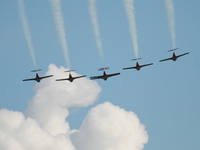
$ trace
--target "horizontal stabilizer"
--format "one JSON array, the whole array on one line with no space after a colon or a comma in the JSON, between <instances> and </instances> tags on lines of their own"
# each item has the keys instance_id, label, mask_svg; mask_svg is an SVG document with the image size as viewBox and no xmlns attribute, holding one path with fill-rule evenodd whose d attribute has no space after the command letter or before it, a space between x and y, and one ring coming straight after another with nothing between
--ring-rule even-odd
<instances>
[{"instance_id":1,"label":"horizontal stabilizer","mask_svg":"<svg viewBox=\"0 0 200 150\"><path fill-rule=\"evenodd\" d=\"M135 58L137 59L132 59L132 61L139 60L143 58Z\"/></svg>"},{"instance_id":2,"label":"horizontal stabilizer","mask_svg":"<svg viewBox=\"0 0 200 150\"><path fill-rule=\"evenodd\" d=\"M105 67L103 68L99 68L98 71L101 71L109 69L109 67Z\"/></svg>"},{"instance_id":3,"label":"horizontal stabilizer","mask_svg":"<svg viewBox=\"0 0 200 150\"><path fill-rule=\"evenodd\" d=\"M39 69L35 70L30 71L32 72L37 72L42 70L43 69Z\"/></svg>"},{"instance_id":4,"label":"horizontal stabilizer","mask_svg":"<svg viewBox=\"0 0 200 150\"><path fill-rule=\"evenodd\" d=\"M175 48L175 49L168 50L168 52L177 50L179 48Z\"/></svg>"},{"instance_id":5,"label":"horizontal stabilizer","mask_svg":"<svg viewBox=\"0 0 200 150\"><path fill-rule=\"evenodd\" d=\"M65 72L69 72L74 71L76 70L69 70L67 71L63 71Z\"/></svg>"}]
</instances>

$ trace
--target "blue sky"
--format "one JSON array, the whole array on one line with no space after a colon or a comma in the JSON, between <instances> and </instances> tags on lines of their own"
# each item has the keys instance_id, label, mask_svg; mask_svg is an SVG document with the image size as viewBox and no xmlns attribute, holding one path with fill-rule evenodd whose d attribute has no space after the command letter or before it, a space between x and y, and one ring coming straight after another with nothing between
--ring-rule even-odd
<instances>
[{"instance_id":1,"label":"blue sky","mask_svg":"<svg viewBox=\"0 0 200 150\"><path fill-rule=\"evenodd\" d=\"M135 62L131 61L134 57L130 35L124 7L122 0L97 0L98 16L105 63L110 68L107 73L121 72L121 75L108 79L106 82L102 80L96 80L102 89L98 101L90 107L71 110L71 114L67 119L72 129L78 129L87 113L90 109L98 104L108 101L128 111L132 111L137 114L141 122L145 125L149 136L149 140L144 149L146 150L161 149L165 150L172 149L172 150L179 149L186 150L199 148L200 131L199 128L200 124L199 117L200 111L199 107L200 87L199 53L200 32L199 28L200 20L199 16L200 12L199 8L200 2L184 0L180 1L174 0L175 18L176 42L179 49L175 52L178 54L190 52L190 54L180 58L176 62L170 61L159 63L160 59L168 58L172 55L166 51L172 48L164 0L143 1L135 0L136 21L139 49L139 57L144 58L139 62L142 64L153 62L155 65L143 68L139 71L135 70L122 70L123 67L135 66ZM6 108L10 110L24 111L28 102L34 95L33 86L38 83L32 82L21 82L25 79L36 75L29 71L34 69L24 36L17 6L17 1L13 0L0 2L0 16L1 20L0 27L0 43L1 55L0 54L1 81L0 108ZM71 69L75 69L77 73L85 75L88 77L101 74L97 69L103 67L98 52L94 36L88 8L88 4L86 0L72 0L70 1L62 1L62 9L64 17ZM66 67L66 65L57 34L50 4L48 0L44 1L36 0L35 1L25 0L26 13L30 28L38 68L42 68L44 70L39 74L44 75L48 68L48 64L54 64Z\"/></svg>"}]
</instances>

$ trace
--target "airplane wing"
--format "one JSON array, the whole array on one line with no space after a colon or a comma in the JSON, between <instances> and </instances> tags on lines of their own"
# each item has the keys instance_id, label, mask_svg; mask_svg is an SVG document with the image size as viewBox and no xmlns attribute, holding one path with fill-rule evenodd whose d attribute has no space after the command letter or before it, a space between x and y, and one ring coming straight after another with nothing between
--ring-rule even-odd
<instances>
[{"instance_id":1,"label":"airplane wing","mask_svg":"<svg viewBox=\"0 0 200 150\"><path fill-rule=\"evenodd\" d=\"M135 65L134 67L131 67L123 68L123 70L130 69L136 69Z\"/></svg>"},{"instance_id":2,"label":"airplane wing","mask_svg":"<svg viewBox=\"0 0 200 150\"><path fill-rule=\"evenodd\" d=\"M85 75L81 76L74 77L74 79L85 77L87 76Z\"/></svg>"},{"instance_id":3,"label":"airplane wing","mask_svg":"<svg viewBox=\"0 0 200 150\"><path fill-rule=\"evenodd\" d=\"M41 79L48 78L54 76L52 75L48 75L50 76L45 76L39 78Z\"/></svg>"},{"instance_id":4,"label":"airplane wing","mask_svg":"<svg viewBox=\"0 0 200 150\"><path fill-rule=\"evenodd\" d=\"M103 77L103 75L99 76L96 76L90 77L91 80L96 79L102 79Z\"/></svg>"},{"instance_id":5,"label":"airplane wing","mask_svg":"<svg viewBox=\"0 0 200 150\"><path fill-rule=\"evenodd\" d=\"M148 63L150 64L140 65L140 67L150 66L148 65L153 65L153 63Z\"/></svg>"},{"instance_id":6,"label":"airplane wing","mask_svg":"<svg viewBox=\"0 0 200 150\"><path fill-rule=\"evenodd\" d=\"M100 75L102 76L96 76L90 77L91 80L96 79L103 79L104 77L104 75ZM116 73L112 74L108 74L107 76L109 77L119 75L121 73Z\"/></svg>"},{"instance_id":7,"label":"airplane wing","mask_svg":"<svg viewBox=\"0 0 200 150\"><path fill-rule=\"evenodd\" d=\"M66 78L62 79L56 79L56 81L58 81L69 80L69 78Z\"/></svg>"},{"instance_id":8,"label":"airplane wing","mask_svg":"<svg viewBox=\"0 0 200 150\"><path fill-rule=\"evenodd\" d=\"M173 58L168 58L166 59L160 60L159 62L170 60Z\"/></svg>"},{"instance_id":9,"label":"airplane wing","mask_svg":"<svg viewBox=\"0 0 200 150\"><path fill-rule=\"evenodd\" d=\"M119 75L121 73L116 73L112 74L108 74L107 76L109 77Z\"/></svg>"},{"instance_id":10,"label":"airplane wing","mask_svg":"<svg viewBox=\"0 0 200 150\"><path fill-rule=\"evenodd\" d=\"M190 53L188 52L177 56L177 58L188 54Z\"/></svg>"},{"instance_id":11,"label":"airplane wing","mask_svg":"<svg viewBox=\"0 0 200 150\"><path fill-rule=\"evenodd\" d=\"M36 78L33 78L29 79L25 79L22 81L25 81L36 80Z\"/></svg>"},{"instance_id":12,"label":"airplane wing","mask_svg":"<svg viewBox=\"0 0 200 150\"><path fill-rule=\"evenodd\" d=\"M68 80L71 78L66 78L62 79L58 79L55 81L59 81ZM82 77L86 77L86 75L81 76L73 77L73 79L82 78Z\"/></svg>"}]
</instances>

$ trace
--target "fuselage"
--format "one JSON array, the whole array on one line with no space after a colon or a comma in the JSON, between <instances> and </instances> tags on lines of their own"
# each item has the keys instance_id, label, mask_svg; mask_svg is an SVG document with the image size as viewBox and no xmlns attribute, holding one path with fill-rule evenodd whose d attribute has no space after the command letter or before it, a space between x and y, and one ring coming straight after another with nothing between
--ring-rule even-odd
<instances>
[{"instance_id":1,"label":"fuselage","mask_svg":"<svg viewBox=\"0 0 200 150\"><path fill-rule=\"evenodd\" d=\"M137 61L135 68L135 69L139 71L141 67Z\"/></svg>"},{"instance_id":2,"label":"fuselage","mask_svg":"<svg viewBox=\"0 0 200 150\"><path fill-rule=\"evenodd\" d=\"M106 81L108 78L108 76L105 71L104 71L102 79L104 79Z\"/></svg>"},{"instance_id":3,"label":"fuselage","mask_svg":"<svg viewBox=\"0 0 200 150\"><path fill-rule=\"evenodd\" d=\"M177 57L175 53L173 53L172 60L175 61L177 60Z\"/></svg>"},{"instance_id":4,"label":"fuselage","mask_svg":"<svg viewBox=\"0 0 200 150\"><path fill-rule=\"evenodd\" d=\"M38 82L40 82L41 79L37 73L36 72L36 76L35 80Z\"/></svg>"},{"instance_id":5,"label":"fuselage","mask_svg":"<svg viewBox=\"0 0 200 150\"><path fill-rule=\"evenodd\" d=\"M74 79L70 73L69 76L68 80L71 82L73 82Z\"/></svg>"}]
</instances>

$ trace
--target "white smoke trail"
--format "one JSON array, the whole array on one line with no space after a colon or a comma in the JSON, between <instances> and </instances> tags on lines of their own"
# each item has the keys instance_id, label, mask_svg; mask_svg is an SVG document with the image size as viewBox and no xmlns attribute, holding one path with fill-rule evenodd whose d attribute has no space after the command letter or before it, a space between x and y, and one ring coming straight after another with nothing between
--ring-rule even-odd
<instances>
[{"instance_id":1,"label":"white smoke trail","mask_svg":"<svg viewBox=\"0 0 200 150\"><path fill-rule=\"evenodd\" d=\"M176 41L175 26L175 17L174 13L173 0L165 0L165 3L167 11L168 19L168 23L170 30L171 37L172 43L172 48L176 48Z\"/></svg>"},{"instance_id":2,"label":"white smoke trail","mask_svg":"<svg viewBox=\"0 0 200 150\"><path fill-rule=\"evenodd\" d=\"M100 33L98 23L97 10L95 4L96 6L96 0L90 0L88 1L89 3L89 10L91 18L92 23L94 30L95 38L97 46L102 62L103 63L104 63L103 54L102 47L102 43L100 37Z\"/></svg>"},{"instance_id":3,"label":"white smoke trail","mask_svg":"<svg viewBox=\"0 0 200 150\"><path fill-rule=\"evenodd\" d=\"M137 38L137 34L136 25L135 16L134 12L135 14L134 7L134 0L124 0L124 7L125 5L127 20L128 18L129 28L130 32L133 46L134 53L136 58L138 58L138 53L139 51Z\"/></svg>"},{"instance_id":4,"label":"white smoke trail","mask_svg":"<svg viewBox=\"0 0 200 150\"><path fill-rule=\"evenodd\" d=\"M69 58L68 49L66 37L65 33L64 22L62 11L61 4L60 0L50 0L53 12L54 20L56 24L56 27L60 41L61 47L62 47L62 51L64 55L66 63L68 68L70 68L70 62Z\"/></svg>"},{"instance_id":5,"label":"white smoke trail","mask_svg":"<svg viewBox=\"0 0 200 150\"><path fill-rule=\"evenodd\" d=\"M32 42L31 35L28 22L26 15L25 10L24 0L18 0L18 4L19 12L22 23L24 33L26 41L27 41L28 48L33 62L34 64L35 69L37 69L37 66L35 57L34 48Z\"/></svg>"}]
</instances>

